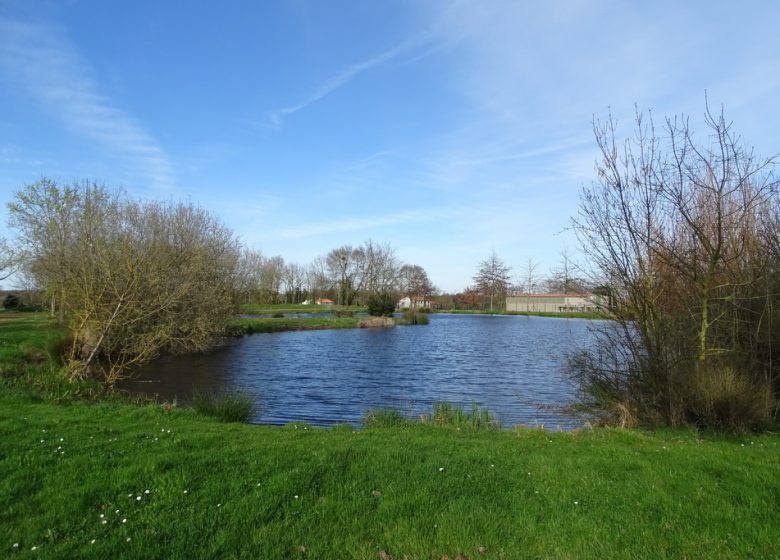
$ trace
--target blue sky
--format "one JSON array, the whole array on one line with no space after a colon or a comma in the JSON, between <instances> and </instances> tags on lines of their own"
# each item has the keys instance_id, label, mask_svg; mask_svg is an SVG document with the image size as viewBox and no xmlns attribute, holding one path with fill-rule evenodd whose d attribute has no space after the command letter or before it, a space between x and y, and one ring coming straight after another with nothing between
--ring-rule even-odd
<instances>
[{"instance_id":1,"label":"blue sky","mask_svg":"<svg viewBox=\"0 0 780 560\"><path fill-rule=\"evenodd\" d=\"M423 265L439 288L456 292L469 284L477 266L493 250L519 273L529 258L539 262L542 273L557 264L561 250L576 251L576 240L565 229L577 207L579 187L592 181L596 154L591 128L593 115L604 117L610 108L628 134L635 103L659 116L685 112L700 126L705 90L715 106L723 105L736 130L764 156L780 150L780 2L618 1L423 0L395 1L345 0L221 1L0 0L0 201L7 203L16 189L45 175L66 182L88 179L123 188L137 198L192 201L211 210L253 248L303 264L337 246L371 240L391 243L404 261Z\"/></svg>"}]
</instances>

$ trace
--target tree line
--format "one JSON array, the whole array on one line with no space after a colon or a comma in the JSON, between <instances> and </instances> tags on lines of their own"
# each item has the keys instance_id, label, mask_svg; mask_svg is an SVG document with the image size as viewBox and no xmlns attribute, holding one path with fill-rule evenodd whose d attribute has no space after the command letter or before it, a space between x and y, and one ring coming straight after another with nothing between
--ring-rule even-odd
<instances>
[{"instance_id":1,"label":"tree line","mask_svg":"<svg viewBox=\"0 0 780 560\"><path fill-rule=\"evenodd\" d=\"M326 298L338 305L354 305L365 306L372 297L383 295L398 299L405 296L418 300L429 300L437 291L424 268L420 265L403 263L397 256L394 248L389 244L368 240L359 246L346 245L333 249L306 266L286 261L281 256L267 257L257 250L246 249L241 254L237 279L237 290L242 301L248 303L272 304L283 303L296 304L308 301L312 302Z\"/></svg>"}]
</instances>

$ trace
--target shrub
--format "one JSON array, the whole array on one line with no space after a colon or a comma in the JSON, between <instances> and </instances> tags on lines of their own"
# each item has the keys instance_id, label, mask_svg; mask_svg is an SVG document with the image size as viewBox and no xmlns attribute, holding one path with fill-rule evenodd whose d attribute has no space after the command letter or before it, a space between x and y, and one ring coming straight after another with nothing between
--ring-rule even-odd
<instances>
[{"instance_id":1,"label":"shrub","mask_svg":"<svg viewBox=\"0 0 780 560\"><path fill-rule=\"evenodd\" d=\"M21 303L20 299L17 295L13 293L8 293L5 297L3 301L3 307L6 309L16 309L20 307Z\"/></svg>"},{"instance_id":2,"label":"shrub","mask_svg":"<svg viewBox=\"0 0 780 560\"><path fill-rule=\"evenodd\" d=\"M763 428L770 424L775 403L771 382L754 379L730 365L708 365L700 367L695 371L689 391L690 413L692 421L698 425L732 431Z\"/></svg>"},{"instance_id":3,"label":"shrub","mask_svg":"<svg viewBox=\"0 0 780 560\"><path fill-rule=\"evenodd\" d=\"M429 318L427 314L421 313L414 309L408 309L403 312L401 319L399 320L399 324L406 325L425 325L429 324Z\"/></svg>"},{"instance_id":4,"label":"shrub","mask_svg":"<svg viewBox=\"0 0 780 560\"><path fill-rule=\"evenodd\" d=\"M200 414L213 417L223 422L245 422L249 420L255 412L256 404L255 399L250 395L238 392L229 392L211 393L204 391L198 391L193 394L191 401L192 407Z\"/></svg>"},{"instance_id":5,"label":"shrub","mask_svg":"<svg viewBox=\"0 0 780 560\"><path fill-rule=\"evenodd\" d=\"M369 315L374 316L392 316L396 306L395 299L390 293L373 294L369 299L367 305Z\"/></svg>"}]
</instances>

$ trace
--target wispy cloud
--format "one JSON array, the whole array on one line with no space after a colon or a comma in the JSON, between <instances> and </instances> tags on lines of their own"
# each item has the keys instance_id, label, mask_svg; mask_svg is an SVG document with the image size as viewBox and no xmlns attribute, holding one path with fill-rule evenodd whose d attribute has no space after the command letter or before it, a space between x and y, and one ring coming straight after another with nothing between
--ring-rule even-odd
<instances>
[{"instance_id":1,"label":"wispy cloud","mask_svg":"<svg viewBox=\"0 0 780 560\"><path fill-rule=\"evenodd\" d=\"M413 211L394 212L383 216L377 216L362 218L354 218L335 221L309 224L298 227L284 228L271 232L271 237L279 239L297 239L311 237L318 237L336 233L352 232L366 230L373 230L381 227L411 222L433 221L447 217L448 211Z\"/></svg>"},{"instance_id":2,"label":"wispy cloud","mask_svg":"<svg viewBox=\"0 0 780 560\"><path fill-rule=\"evenodd\" d=\"M271 112L269 116L270 124L275 128L280 128L285 118L317 102L347 84L361 74L406 55L414 54L414 61L438 51L440 47L432 44L435 35L429 31L414 36L404 41L398 45L366 60L350 65L334 77L322 84L300 102Z\"/></svg>"},{"instance_id":3,"label":"wispy cloud","mask_svg":"<svg viewBox=\"0 0 780 560\"><path fill-rule=\"evenodd\" d=\"M175 184L171 163L159 143L132 115L118 107L110 98L103 94L87 63L73 44L52 27L10 20L0 20L0 69L10 83L21 88L41 105L49 113L57 118L73 133L96 143L125 160L134 172L146 177L155 188L169 189Z\"/></svg>"}]
</instances>

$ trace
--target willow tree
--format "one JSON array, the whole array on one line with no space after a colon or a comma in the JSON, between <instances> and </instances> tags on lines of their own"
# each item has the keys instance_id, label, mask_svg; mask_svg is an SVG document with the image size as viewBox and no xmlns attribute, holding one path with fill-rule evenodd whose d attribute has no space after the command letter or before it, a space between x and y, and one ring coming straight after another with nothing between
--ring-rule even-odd
<instances>
[{"instance_id":1,"label":"willow tree","mask_svg":"<svg viewBox=\"0 0 780 560\"><path fill-rule=\"evenodd\" d=\"M19 191L10 206L11 223L19 232L20 243L24 249L24 266L39 288L51 294L61 321L71 330L73 342L67 357L73 377L102 376L110 383L116 382L131 367L149 360L163 351L192 351L206 348L224 333L227 322L235 314L235 280L239 254L238 244L231 232L204 210L188 204L143 203L127 199L122 193L89 183L61 187L52 181L42 180Z\"/></svg>"}]
</instances>

